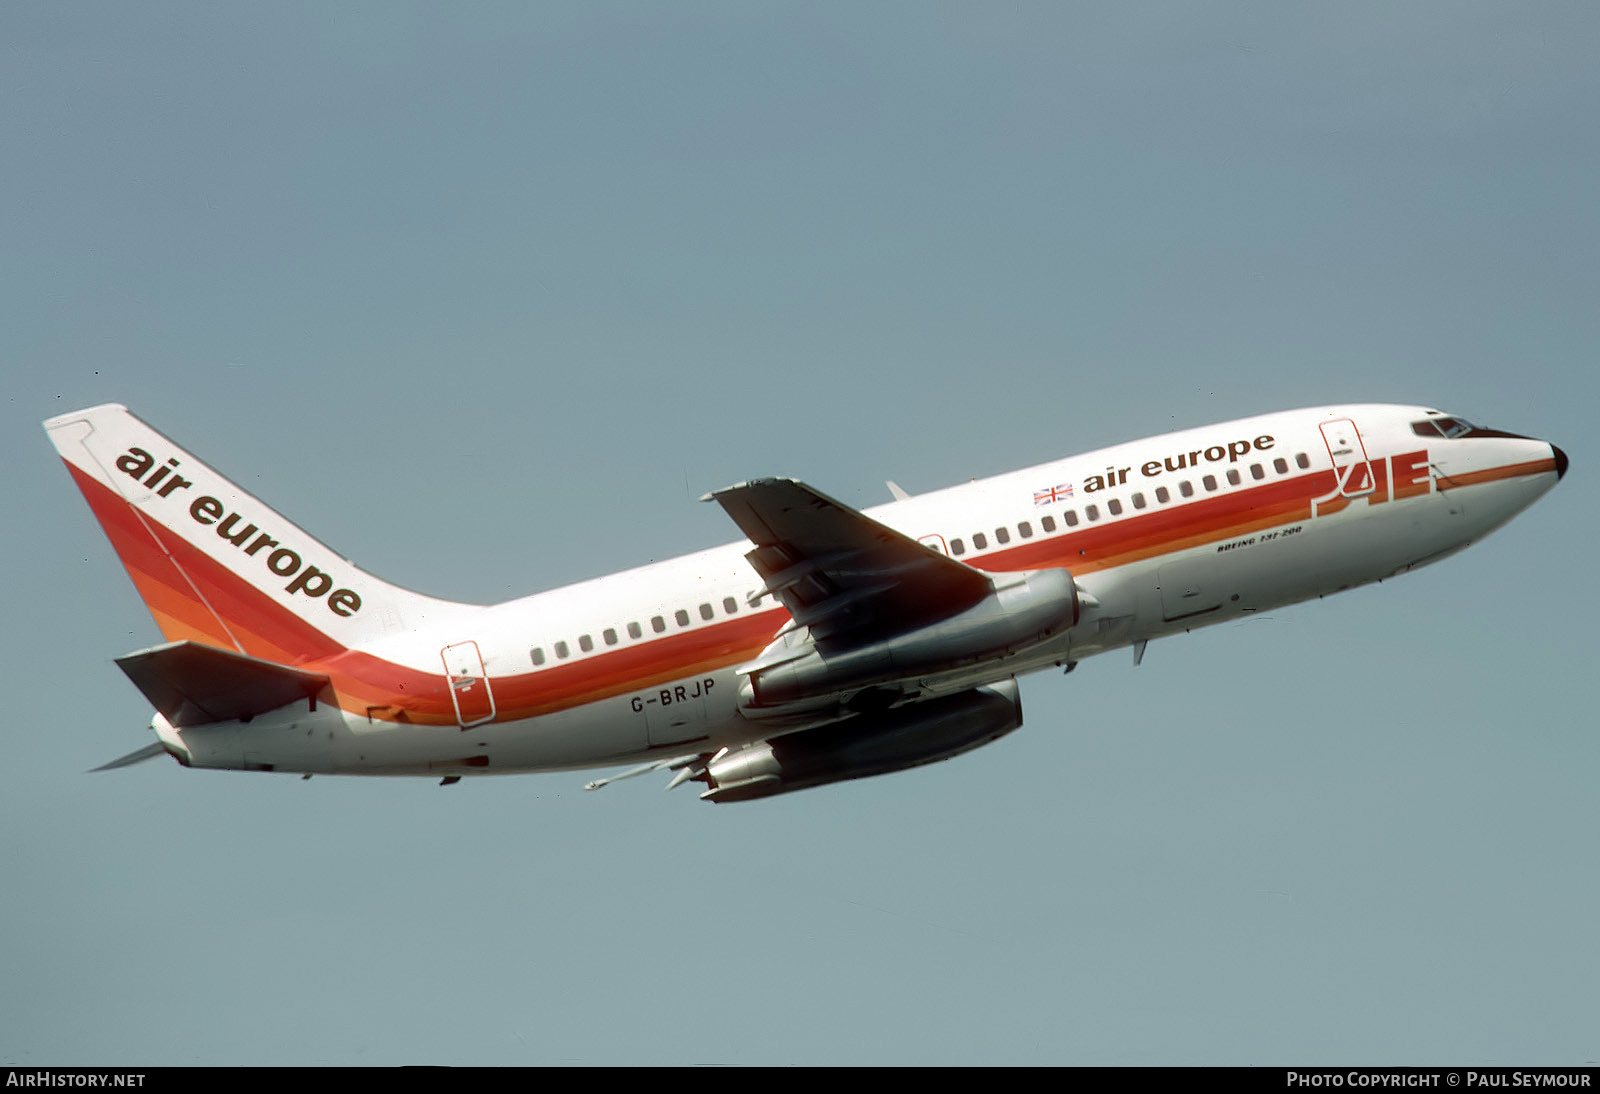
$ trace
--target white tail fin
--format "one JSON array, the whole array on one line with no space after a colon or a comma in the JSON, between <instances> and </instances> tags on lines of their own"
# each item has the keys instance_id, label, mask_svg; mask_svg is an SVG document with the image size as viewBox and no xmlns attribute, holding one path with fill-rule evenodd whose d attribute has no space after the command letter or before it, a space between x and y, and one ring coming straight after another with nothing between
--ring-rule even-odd
<instances>
[{"instance_id":1,"label":"white tail fin","mask_svg":"<svg viewBox=\"0 0 1600 1094\"><path fill-rule=\"evenodd\" d=\"M285 664L325 656L478 609L413 593L366 574L119 406L104 405L52 418L44 425L168 641L190 640Z\"/></svg>"}]
</instances>

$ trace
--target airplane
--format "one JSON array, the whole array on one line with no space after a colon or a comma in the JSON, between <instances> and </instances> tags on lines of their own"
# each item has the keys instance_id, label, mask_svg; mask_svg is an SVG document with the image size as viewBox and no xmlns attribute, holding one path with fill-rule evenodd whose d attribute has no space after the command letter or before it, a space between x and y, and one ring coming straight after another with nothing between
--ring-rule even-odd
<instances>
[{"instance_id":1,"label":"airplane","mask_svg":"<svg viewBox=\"0 0 1600 1094\"><path fill-rule=\"evenodd\" d=\"M747 540L490 606L452 602L408 591L367 574L116 404L53 417L43 425L167 641L115 659L154 708L155 742L96 771L168 754L185 767L290 773L437 777L446 786L468 776L634 766L589 788L652 771L672 771L668 788L697 781L710 802L746 801L944 760L998 739L1023 723L1017 677L1130 646L1137 665L1150 641L1385 579L1449 557L1510 520L1563 478L1569 461L1557 446L1423 407L1351 404L1281 412L1153 437L919 495L887 483L894 501L860 512L793 478L752 479L709 493Z\"/></svg>"}]
</instances>

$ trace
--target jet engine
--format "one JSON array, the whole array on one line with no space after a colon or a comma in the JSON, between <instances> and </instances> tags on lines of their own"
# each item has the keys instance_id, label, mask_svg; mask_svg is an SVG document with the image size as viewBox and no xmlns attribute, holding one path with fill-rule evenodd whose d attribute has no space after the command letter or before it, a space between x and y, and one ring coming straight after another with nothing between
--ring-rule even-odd
<instances>
[{"instance_id":1,"label":"jet engine","mask_svg":"<svg viewBox=\"0 0 1600 1094\"><path fill-rule=\"evenodd\" d=\"M700 797L715 802L745 801L836 782L887 773L946 759L996 740L1022 725L1022 714L1016 681L1006 681L873 714L856 715L838 722L725 751L713 757L692 777L709 785Z\"/></svg>"},{"instance_id":2,"label":"jet engine","mask_svg":"<svg viewBox=\"0 0 1600 1094\"><path fill-rule=\"evenodd\" d=\"M1081 611L1078 589L1067 570L1052 569L994 576L995 590L966 610L921 627L842 650L830 649L828 644L799 640L795 631L778 640L742 671L747 677L741 688L741 708L750 716L867 687L915 679L1028 649L1076 625Z\"/></svg>"}]
</instances>

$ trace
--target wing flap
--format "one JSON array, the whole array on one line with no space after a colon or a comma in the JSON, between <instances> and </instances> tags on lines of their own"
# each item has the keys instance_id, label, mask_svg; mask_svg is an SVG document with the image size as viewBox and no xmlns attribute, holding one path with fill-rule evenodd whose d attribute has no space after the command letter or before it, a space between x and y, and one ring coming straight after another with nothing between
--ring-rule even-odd
<instances>
[{"instance_id":1,"label":"wing flap","mask_svg":"<svg viewBox=\"0 0 1600 1094\"><path fill-rule=\"evenodd\" d=\"M314 700L320 690L331 685L328 677L195 642L183 640L117 657L116 663L161 714L176 728L224 721L245 720L300 699Z\"/></svg>"}]
</instances>

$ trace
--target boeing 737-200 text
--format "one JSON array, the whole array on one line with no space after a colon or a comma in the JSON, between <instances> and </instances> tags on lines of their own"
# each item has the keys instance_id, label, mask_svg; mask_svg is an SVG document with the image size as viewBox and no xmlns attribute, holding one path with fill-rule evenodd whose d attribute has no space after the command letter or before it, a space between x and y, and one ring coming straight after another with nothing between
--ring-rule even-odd
<instances>
[{"instance_id":1,"label":"boeing 737-200 text","mask_svg":"<svg viewBox=\"0 0 1600 1094\"><path fill-rule=\"evenodd\" d=\"M459 777L630 765L704 783L703 799L736 802L931 763L991 742L1022 724L1017 676L1130 645L1137 660L1149 640L1351 588L1426 565L1470 545L1526 508L1565 475L1567 456L1553 445L1415 406L1353 405L1282 412L1151 438L913 497L890 484L896 501L861 513L794 479L753 479L710 493L748 540L487 607L417 595L364 573L116 404L53 417L46 429L167 640L116 660L153 706L156 742L106 767L168 753L186 767L309 773Z\"/></svg>"}]
</instances>

